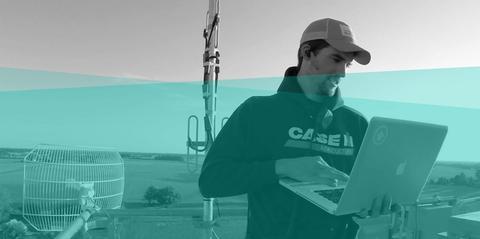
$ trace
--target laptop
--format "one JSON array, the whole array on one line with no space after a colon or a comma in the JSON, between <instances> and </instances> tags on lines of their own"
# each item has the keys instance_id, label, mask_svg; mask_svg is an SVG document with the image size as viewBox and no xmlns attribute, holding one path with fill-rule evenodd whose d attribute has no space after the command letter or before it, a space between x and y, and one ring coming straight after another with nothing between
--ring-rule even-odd
<instances>
[{"instance_id":1,"label":"laptop","mask_svg":"<svg viewBox=\"0 0 480 239\"><path fill-rule=\"evenodd\" d=\"M309 182L300 182L287 178L281 178L280 184L329 213L335 215L343 215L360 212L363 208L370 208L374 198L387 194L391 196L393 202L405 205L416 203L426 183L442 145L448 130L447 126L411 121L378 117L373 117L370 122L356 158L349 181L336 187Z\"/></svg>"}]
</instances>

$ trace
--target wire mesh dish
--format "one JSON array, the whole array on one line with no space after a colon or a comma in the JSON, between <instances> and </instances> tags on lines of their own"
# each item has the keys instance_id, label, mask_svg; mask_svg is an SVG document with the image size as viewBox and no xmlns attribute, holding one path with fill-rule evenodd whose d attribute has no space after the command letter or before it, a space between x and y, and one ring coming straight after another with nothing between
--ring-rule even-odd
<instances>
[{"instance_id":1,"label":"wire mesh dish","mask_svg":"<svg viewBox=\"0 0 480 239\"><path fill-rule=\"evenodd\" d=\"M101 209L115 209L121 207L124 189L124 163L119 153L110 149L78 146L54 145L41 144L34 147L32 151L24 158L23 199L23 218L39 231L61 231L77 218L82 210L80 203L82 192L85 188L93 188L90 192L94 203Z\"/></svg>"}]
</instances>

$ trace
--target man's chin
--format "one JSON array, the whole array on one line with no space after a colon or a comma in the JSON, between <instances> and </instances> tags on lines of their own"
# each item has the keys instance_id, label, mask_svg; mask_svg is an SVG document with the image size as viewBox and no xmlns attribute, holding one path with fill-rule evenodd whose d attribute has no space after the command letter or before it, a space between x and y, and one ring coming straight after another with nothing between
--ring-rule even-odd
<instances>
[{"instance_id":1,"label":"man's chin","mask_svg":"<svg viewBox=\"0 0 480 239\"><path fill-rule=\"evenodd\" d=\"M327 91L321 93L322 96L327 97L331 97L335 95L336 91L336 89Z\"/></svg>"}]
</instances>

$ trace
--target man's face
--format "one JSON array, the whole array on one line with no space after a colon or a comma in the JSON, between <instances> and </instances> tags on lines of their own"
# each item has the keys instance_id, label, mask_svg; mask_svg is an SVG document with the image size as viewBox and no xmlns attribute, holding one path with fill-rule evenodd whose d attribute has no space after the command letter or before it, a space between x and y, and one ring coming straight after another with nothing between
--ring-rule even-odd
<instances>
[{"instance_id":1,"label":"man's face","mask_svg":"<svg viewBox=\"0 0 480 239\"><path fill-rule=\"evenodd\" d=\"M347 53L341 52L330 46L328 46L315 53L311 52L310 57L304 57L301 68L300 73L298 77L300 85L305 94L323 96L333 96L335 93L341 78L345 77L345 70L351 63L353 59L353 53Z\"/></svg>"}]
</instances>

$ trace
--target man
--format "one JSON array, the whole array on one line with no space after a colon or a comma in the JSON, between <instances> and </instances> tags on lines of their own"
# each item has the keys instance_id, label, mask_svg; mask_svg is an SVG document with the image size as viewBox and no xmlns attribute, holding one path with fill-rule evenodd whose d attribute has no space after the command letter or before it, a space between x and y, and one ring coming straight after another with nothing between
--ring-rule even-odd
<instances>
[{"instance_id":1,"label":"man","mask_svg":"<svg viewBox=\"0 0 480 239\"><path fill-rule=\"evenodd\" d=\"M313 22L307 27L302 36L298 53L298 66L288 68L276 95L251 97L239 106L222 129L206 157L199 180L200 192L206 197L223 197L247 193L249 201L247 235L247 239L314 238L354 238L358 227L349 216L333 216L287 190L278 184L279 177L288 177L301 181L318 181L329 184L347 180L368 124L367 120L358 112L344 105L338 86L352 60L364 65L370 62L370 53L354 43L350 27L343 22L332 19L322 19ZM378 208L380 204L375 202L374 208Z\"/></svg>"}]
</instances>

